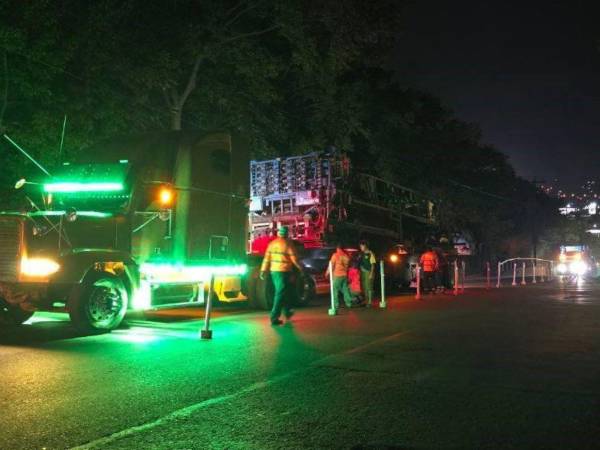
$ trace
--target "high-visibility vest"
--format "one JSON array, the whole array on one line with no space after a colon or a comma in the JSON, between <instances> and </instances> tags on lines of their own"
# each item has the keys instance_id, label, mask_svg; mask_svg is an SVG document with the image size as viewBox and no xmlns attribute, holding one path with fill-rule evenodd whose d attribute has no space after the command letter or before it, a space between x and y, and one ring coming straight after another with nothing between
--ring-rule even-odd
<instances>
[{"instance_id":1,"label":"high-visibility vest","mask_svg":"<svg viewBox=\"0 0 600 450\"><path fill-rule=\"evenodd\" d=\"M336 251L331 257L330 261L333 267L333 277L346 277L348 273L348 269L350 264L350 257L344 252L340 252L342 253Z\"/></svg>"},{"instance_id":2,"label":"high-visibility vest","mask_svg":"<svg viewBox=\"0 0 600 450\"><path fill-rule=\"evenodd\" d=\"M261 268L261 271L265 271L269 270L272 272L288 272L292 271L293 267L297 262L297 258L295 250L292 244L286 238L279 237L270 242L265 253Z\"/></svg>"},{"instance_id":3,"label":"high-visibility vest","mask_svg":"<svg viewBox=\"0 0 600 450\"><path fill-rule=\"evenodd\" d=\"M424 272L433 272L437 270L438 266L438 259L436 254L432 251L428 251L423 254L420 259L421 264Z\"/></svg>"}]
</instances>

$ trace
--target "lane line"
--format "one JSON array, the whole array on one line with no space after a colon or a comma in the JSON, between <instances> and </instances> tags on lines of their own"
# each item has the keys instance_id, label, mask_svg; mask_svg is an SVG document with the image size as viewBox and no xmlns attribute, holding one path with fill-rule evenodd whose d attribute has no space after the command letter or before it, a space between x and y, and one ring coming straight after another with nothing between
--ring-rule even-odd
<instances>
[{"instance_id":1,"label":"lane line","mask_svg":"<svg viewBox=\"0 0 600 450\"><path fill-rule=\"evenodd\" d=\"M172 421L187 418L197 411L213 405L226 402L267 387L271 385L318 367L327 360L334 357L343 355L352 354L374 345L393 339L408 333L405 331L401 331L375 340L354 348L338 353L330 355L313 362L304 368L289 372L272 378L265 381L255 383L240 390L234 393L211 398L174 411L155 420L139 425L131 427L75 447L71 447L70 450L90 450L98 448L102 448L118 440L155 428Z\"/></svg>"}]
</instances>

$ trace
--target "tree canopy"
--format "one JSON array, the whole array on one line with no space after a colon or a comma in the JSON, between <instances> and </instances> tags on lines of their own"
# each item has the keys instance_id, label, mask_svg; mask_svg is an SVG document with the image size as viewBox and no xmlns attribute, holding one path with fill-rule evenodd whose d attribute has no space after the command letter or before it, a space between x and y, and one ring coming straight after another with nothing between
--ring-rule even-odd
<instances>
[{"instance_id":1,"label":"tree canopy","mask_svg":"<svg viewBox=\"0 0 600 450\"><path fill-rule=\"evenodd\" d=\"M517 177L504 154L483 143L478 126L460 121L438 98L396 82L390 67L390 52L401 35L400 19L404 13L403 2L392 0L363 1L301 0L282 2L271 0L180 0L176 1L100 0L91 3L74 0L36 1L0 0L0 127L45 164L53 165L62 157L86 151L93 143L120 135L163 130L236 130L248 136L255 157L296 154L332 146L349 151L356 167L429 194L437 201L440 230L467 231L491 251L500 248L504 239L531 227L530 200L540 203L534 186ZM2 202L8 201L14 181L34 168L3 141L0 148L6 169L0 176ZM67 116L65 147L60 150L62 125Z\"/></svg>"}]
</instances>

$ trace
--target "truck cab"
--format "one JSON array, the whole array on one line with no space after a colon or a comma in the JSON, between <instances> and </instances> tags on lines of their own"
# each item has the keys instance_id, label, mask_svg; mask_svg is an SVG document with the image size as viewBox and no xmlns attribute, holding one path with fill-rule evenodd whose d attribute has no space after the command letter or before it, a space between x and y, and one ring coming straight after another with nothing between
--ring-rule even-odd
<instances>
[{"instance_id":1,"label":"truck cab","mask_svg":"<svg viewBox=\"0 0 600 450\"><path fill-rule=\"evenodd\" d=\"M245 239L247 154L242 151L233 158L234 139L226 134L188 136L174 135L87 153L80 160L66 163L52 170L52 175L33 181L20 180L15 186L27 204L24 209L0 212L0 324L18 324L28 319L36 310L67 311L74 324L84 332L109 331L118 326L128 310L156 308L202 302L206 294L213 294L221 301L244 301L241 276L246 270L244 247Z\"/></svg>"}]
</instances>

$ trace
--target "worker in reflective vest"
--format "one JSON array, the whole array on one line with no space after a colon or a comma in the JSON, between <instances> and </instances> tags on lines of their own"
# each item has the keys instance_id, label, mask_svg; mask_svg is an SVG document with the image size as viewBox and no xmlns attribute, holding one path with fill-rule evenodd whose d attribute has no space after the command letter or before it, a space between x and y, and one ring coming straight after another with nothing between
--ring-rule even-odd
<instances>
[{"instance_id":1,"label":"worker in reflective vest","mask_svg":"<svg viewBox=\"0 0 600 450\"><path fill-rule=\"evenodd\" d=\"M342 293L346 307L351 308L352 306L352 295L349 288L348 279L348 272L351 260L349 256L343 248L341 244L337 244L336 249L330 259L330 264L327 269L325 274L328 278L330 274L329 266L332 270L333 285L332 289L334 293L334 305L335 309L339 309L339 293Z\"/></svg>"},{"instance_id":2,"label":"worker in reflective vest","mask_svg":"<svg viewBox=\"0 0 600 450\"><path fill-rule=\"evenodd\" d=\"M423 270L424 290L429 290L433 294L435 293L436 283L436 273L439 268L439 260L437 255L431 247L427 247L427 251L422 254L420 258L420 264Z\"/></svg>"},{"instance_id":3,"label":"worker in reflective vest","mask_svg":"<svg viewBox=\"0 0 600 450\"><path fill-rule=\"evenodd\" d=\"M376 258L373 252L368 247L368 242L362 240L359 245L361 253L359 258L359 265L361 277L361 286L366 299L366 306L370 308L372 304L374 279L375 274Z\"/></svg>"},{"instance_id":4,"label":"worker in reflective vest","mask_svg":"<svg viewBox=\"0 0 600 450\"><path fill-rule=\"evenodd\" d=\"M278 237L269 243L262 263L260 275L261 280L266 280L266 271L270 272L272 281L274 286L274 299L270 317L272 325L281 325L280 317L283 309L284 316L289 320L293 314L290 303L290 297L292 285L292 271L296 268L301 273L304 271L298 262L296 253L292 243L287 239L288 233L288 227L282 226L278 231Z\"/></svg>"}]
</instances>

